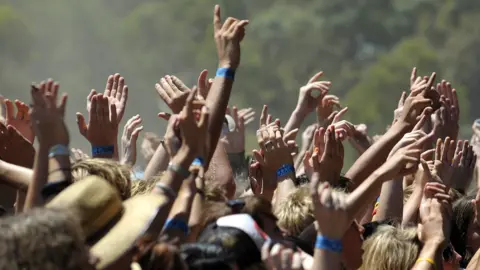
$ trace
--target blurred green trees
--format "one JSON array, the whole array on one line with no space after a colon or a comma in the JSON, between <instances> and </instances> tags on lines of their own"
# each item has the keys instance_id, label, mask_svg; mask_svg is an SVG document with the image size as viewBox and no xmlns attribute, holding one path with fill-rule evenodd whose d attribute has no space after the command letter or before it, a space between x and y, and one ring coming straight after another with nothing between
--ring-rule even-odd
<instances>
[{"instance_id":1,"label":"blurred green trees","mask_svg":"<svg viewBox=\"0 0 480 270\"><path fill-rule=\"evenodd\" d=\"M241 67L235 84L232 102L240 107L251 106L260 111L262 104L268 104L273 115L286 121L296 102L298 89L315 71L324 70L326 78L333 81L331 93L341 96L342 104L351 108L346 117L356 123L365 122L372 133L381 132L392 120L393 111L402 90L407 90L411 67L417 66L421 75L436 71L441 78L449 79L460 92L462 124L467 125L480 114L480 106L475 106L480 97L477 87L480 82L480 2L473 0L339 0L335 1L319 0L245 0L241 1L185 0L91 0L75 1L46 0L40 1L18 0L0 0L0 93L7 97L28 99L28 86L30 82L52 77L61 82L61 90L69 92L68 120L74 144L83 147L88 146L76 131L74 112L85 110L85 97L91 89L103 90L106 78L110 73L121 72L130 88L130 100L126 118L138 112L143 117L147 130L161 132L164 123L156 118L157 111L166 109L157 98L153 86L160 77L166 74L175 74L189 84L193 84L202 68L208 68L212 76L215 69L216 59L211 27L213 4L221 4L223 17L232 16L251 19L243 46Z\"/></svg>"}]
</instances>

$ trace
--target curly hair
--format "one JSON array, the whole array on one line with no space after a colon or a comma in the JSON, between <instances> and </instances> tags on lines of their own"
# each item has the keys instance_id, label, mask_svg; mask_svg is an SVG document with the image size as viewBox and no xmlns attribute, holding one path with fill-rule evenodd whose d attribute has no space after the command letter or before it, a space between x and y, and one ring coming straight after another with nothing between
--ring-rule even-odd
<instances>
[{"instance_id":1,"label":"curly hair","mask_svg":"<svg viewBox=\"0 0 480 270\"><path fill-rule=\"evenodd\" d=\"M53 270L94 269L89 263L89 252L84 243L84 239L79 222L72 213L65 210L43 208L39 208L29 212L0 219L0 226L2 233L0 239L0 270L6 269L13 270L20 269Z\"/></svg>"},{"instance_id":2,"label":"curly hair","mask_svg":"<svg viewBox=\"0 0 480 270\"><path fill-rule=\"evenodd\" d=\"M108 159L102 159L94 158L92 159L85 159L78 162L72 165L72 172L73 182L79 181L87 176L91 175L95 175L103 178L113 186L119 193L122 199L125 200L131 197L131 178L130 169L127 165L123 165L115 161Z\"/></svg>"}]
</instances>

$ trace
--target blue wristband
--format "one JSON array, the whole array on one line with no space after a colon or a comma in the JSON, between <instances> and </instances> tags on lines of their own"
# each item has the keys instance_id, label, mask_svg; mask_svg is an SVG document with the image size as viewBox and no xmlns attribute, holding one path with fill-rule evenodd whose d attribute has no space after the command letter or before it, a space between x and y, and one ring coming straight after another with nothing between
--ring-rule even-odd
<instances>
[{"instance_id":1,"label":"blue wristband","mask_svg":"<svg viewBox=\"0 0 480 270\"><path fill-rule=\"evenodd\" d=\"M233 69L227 68L218 68L216 74L217 77L223 77L229 79L234 80L235 75L235 71Z\"/></svg>"},{"instance_id":2,"label":"blue wristband","mask_svg":"<svg viewBox=\"0 0 480 270\"><path fill-rule=\"evenodd\" d=\"M188 235L189 231L188 225L182 220L177 219L173 218L174 219L167 219L167 220L163 228L164 230L169 229L178 229L184 232L185 235Z\"/></svg>"},{"instance_id":3,"label":"blue wristband","mask_svg":"<svg viewBox=\"0 0 480 270\"><path fill-rule=\"evenodd\" d=\"M113 155L114 153L114 147L113 145L111 146L92 146L92 156L94 157L100 155Z\"/></svg>"},{"instance_id":4,"label":"blue wristband","mask_svg":"<svg viewBox=\"0 0 480 270\"><path fill-rule=\"evenodd\" d=\"M65 145L57 144L59 145L55 145L49 149L49 158L51 158L57 156L70 156L70 151L67 145Z\"/></svg>"},{"instance_id":5,"label":"blue wristband","mask_svg":"<svg viewBox=\"0 0 480 270\"><path fill-rule=\"evenodd\" d=\"M204 162L202 158L200 157L198 157L194 159L192 163L192 165L197 166L203 166L204 164Z\"/></svg>"},{"instance_id":6,"label":"blue wristband","mask_svg":"<svg viewBox=\"0 0 480 270\"><path fill-rule=\"evenodd\" d=\"M277 173L277 178L279 178L289 174L295 172L295 169L293 165L289 164L284 164L286 165L283 165L277 170L276 175Z\"/></svg>"},{"instance_id":7,"label":"blue wristband","mask_svg":"<svg viewBox=\"0 0 480 270\"><path fill-rule=\"evenodd\" d=\"M184 179L188 178L190 175L190 171L187 170L178 165L174 164L170 162L168 166L168 170L169 170L180 175L184 177Z\"/></svg>"},{"instance_id":8,"label":"blue wristband","mask_svg":"<svg viewBox=\"0 0 480 270\"><path fill-rule=\"evenodd\" d=\"M341 240L335 240L329 239L323 236L317 236L315 244L315 248L318 249L322 249L338 253L341 253L343 248L343 245Z\"/></svg>"}]
</instances>

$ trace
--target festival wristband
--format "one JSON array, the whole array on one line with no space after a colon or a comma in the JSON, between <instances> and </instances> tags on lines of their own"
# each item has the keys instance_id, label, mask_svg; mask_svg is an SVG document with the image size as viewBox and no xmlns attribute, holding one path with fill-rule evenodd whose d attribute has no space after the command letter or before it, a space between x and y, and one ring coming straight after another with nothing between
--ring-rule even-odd
<instances>
[{"instance_id":1,"label":"festival wristband","mask_svg":"<svg viewBox=\"0 0 480 270\"><path fill-rule=\"evenodd\" d=\"M198 166L203 166L204 164L204 162L202 158L200 157L198 157L194 159L191 165Z\"/></svg>"},{"instance_id":2,"label":"festival wristband","mask_svg":"<svg viewBox=\"0 0 480 270\"><path fill-rule=\"evenodd\" d=\"M317 236L315 244L315 248L318 249L322 249L338 253L341 253L343 248L343 245L341 240L335 240L329 239L323 236Z\"/></svg>"},{"instance_id":3,"label":"festival wristband","mask_svg":"<svg viewBox=\"0 0 480 270\"><path fill-rule=\"evenodd\" d=\"M229 79L234 80L235 75L235 71L233 69L227 68L218 68L216 74L217 77L223 77Z\"/></svg>"},{"instance_id":4,"label":"festival wristband","mask_svg":"<svg viewBox=\"0 0 480 270\"><path fill-rule=\"evenodd\" d=\"M184 178L188 178L190 176L190 172L187 170L178 165L174 164L170 162L168 166L168 170L169 170L184 177Z\"/></svg>"},{"instance_id":5,"label":"festival wristband","mask_svg":"<svg viewBox=\"0 0 480 270\"><path fill-rule=\"evenodd\" d=\"M167 219L163 229L165 230L170 229L178 229L184 232L185 235L188 235L189 229L187 224L182 220L177 219L173 218L174 219Z\"/></svg>"},{"instance_id":6,"label":"festival wristband","mask_svg":"<svg viewBox=\"0 0 480 270\"><path fill-rule=\"evenodd\" d=\"M101 155L113 155L114 153L114 146L112 145L110 146L92 146L92 155L93 157Z\"/></svg>"},{"instance_id":7,"label":"festival wristband","mask_svg":"<svg viewBox=\"0 0 480 270\"><path fill-rule=\"evenodd\" d=\"M295 172L295 169L293 165L289 164L284 164L277 170L276 175L277 173L277 178L279 178Z\"/></svg>"},{"instance_id":8,"label":"festival wristband","mask_svg":"<svg viewBox=\"0 0 480 270\"><path fill-rule=\"evenodd\" d=\"M423 257L419 258L416 261L416 263L421 262L427 262L432 265L434 269L436 269L436 265L433 259L427 258L421 258Z\"/></svg>"},{"instance_id":9,"label":"festival wristband","mask_svg":"<svg viewBox=\"0 0 480 270\"><path fill-rule=\"evenodd\" d=\"M55 145L49 149L49 158L51 158L57 156L70 156L70 151L67 145L57 144L59 145Z\"/></svg>"}]
</instances>

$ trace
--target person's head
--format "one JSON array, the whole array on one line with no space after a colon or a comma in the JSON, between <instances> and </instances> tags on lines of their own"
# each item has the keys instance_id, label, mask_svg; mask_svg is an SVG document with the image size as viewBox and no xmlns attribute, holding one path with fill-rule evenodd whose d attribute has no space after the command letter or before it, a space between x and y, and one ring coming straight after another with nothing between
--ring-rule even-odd
<instances>
[{"instance_id":1,"label":"person's head","mask_svg":"<svg viewBox=\"0 0 480 270\"><path fill-rule=\"evenodd\" d=\"M151 193L154 187L155 187L156 179L154 178L147 180L140 180L132 181L131 186L131 197L133 197L144 194Z\"/></svg>"},{"instance_id":2,"label":"person's head","mask_svg":"<svg viewBox=\"0 0 480 270\"><path fill-rule=\"evenodd\" d=\"M278 226L285 232L290 236L294 236L298 235L309 225L314 221L313 204L312 199L310 195L310 188L307 186L301 186L291 193L289 195L281 204L276 213L276 215L278 218Z\"/></svg>"},{"instance_id":3,"label":"person's head","mask_svg":"<svg viewBox=\"0 0 480 270\"><path fill-rule=\"evenodd\" d=\"M466 267L468 263L480 246L480 224L475 213L475 204L471 201L476 198L473 196L466 196L459 199L453 203L452 227L450 240L454 248L463 258L461 264L462 267Z\"/></svg>"},{"instance_id":4,"label":"person's head","mask_svg":"<svg viewBox=\"0 0 480 270\"><path fill-rule=\"evenodd\" d=\"M84 179L70 185L51 200L46 206L47 208L62 209L67 209L74 212L80 223L91 253L97 260L96 267L103 269L113 269L117 270L128 269L130 264L139 252L139 246L138 239L152 235L159 236L165 221L159 210L166 202L167 197L152 193L138 196L122 201L117 191L105 180L97 176L89 176Z\"/></svg>"},{"instance_id":5,"label":"person's head","mask_svg":"<svg viewBox=\"0 0 480 270\"><path fill-rule=\"evenodd\" d=\"M360 270L399 269L411 269L415 263L416 260L421 249L421 242L418 240L416 227L406 228L399 228L388 225L381 225L373 235L364 241L363 246L364 253L363 256L363 262Z\"/></svg>"},{"instance_id":6,"label":"person's head","mask_svg":"<svg viewBox=\"0 0 480 270\"><path fill-rule=\"evenodd\" d=\"M443 269L446 270L458 270L460 266L461 260L462 262L462 257L459 253L455 251L452 244L450 243L445 249L443 252Z\"/></svg>"},{"instance_id":7,"label":"person's head","mask_svg":"<svg viewBox=\"0 0 480 270\"><path fill-rule=\"evenodd\" d=\"M265 232L264 233L252 217L246 214L236 214L222 217L208 225L200 234L195 245L198 250L198 245L210 244L212 249L207 248L193 256L196 260L200 259L204 260L206 259L216 261L220 260L228 263L232 266L234 265L240 269L246 269L261 262L261 256L260 251L264 243L271 240ZM186 258L187 264L192 265L192 260ZM214 249L213 246L220 247Z\"/></svg>"},{"instance_id":8,"label":"person's head","mask_svg":"<svg viewBox=\"0 0 480 270\"><path fill-rule=\"evenodd\" d=\"M159 269L172 270L185 270L189 269L182 258L180 252L175 246L164 243L147 242L146 244L147 246L145 250L141 250L142 254L138 256L135 260L141 270L155 270Z\"/></svg>"},{"instance_id":9,"label":"person's head","mask_svg":"<svg viewBox=\"0 0 480 270\"><path fill-rule=\"evenodd\" d=\"M119 193L122 199L125 200L131 197L131 175L129 167L121 164L115 161L108 159L88 159L82 160L72 165L72 176L74 182L78 181L88 176L93 175L98 176L104 179L112 185Z\"/></svg>"},{"instance_id":10,"label":"person's head","mask_svg":"<svg viewBox=\"0 0 480 270\"><path fill-rule=\"evenodd\" d=\"M187 265L189 270L214 269L230 270L236 269L236 260L235 256L231 255L228 250L219 245L206 243L193 243L191 244L185 244L181 246L181 255Z\"/></svg>"},{"instance_id":11,"label":"person's head","mask_svg":"<svg viewBox=\"0 0 480 270\"><path fill-rule=\"evenodd\" d=\"M2 232L0 236L0 269L19 269L57 270L95 269L89 262L90 258L88 248L84 243L84 239L79 222L74 215L66 210L40 208L29 212L0 219L0 227Z\"/></svg>"},{"instance_id":12,"label":"person's head","mask_svg":"<svg viewBox=\"0 0 480 270\"><path fill-rule=\"evenodd\" d=\"M273 213L272 205L269 201L257 196L248 196L241 199L226 201L228 202L209 202L205 212L204 227L223 216L242 213L249 214L261 228L264 231L272 238L278 240L282 238L281 233L277 225L277 219Z\"/></svg>"}]
</instances>

